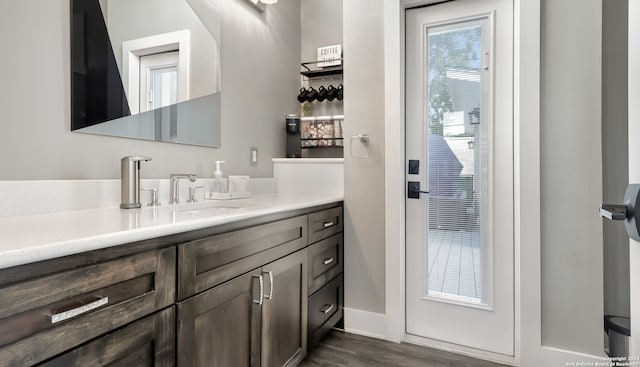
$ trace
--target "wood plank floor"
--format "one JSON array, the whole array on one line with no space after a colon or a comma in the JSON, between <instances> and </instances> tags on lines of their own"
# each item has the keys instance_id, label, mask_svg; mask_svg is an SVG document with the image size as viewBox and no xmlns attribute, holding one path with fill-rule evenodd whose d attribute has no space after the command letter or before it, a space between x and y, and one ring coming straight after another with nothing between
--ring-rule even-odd
<instances>
[{"instance_id":1,"label":"wood plank floor","mask_svg":"<svg viewBox=\"0 0 640 367\"><path fill-rule=\"evenodd\" d=\"M504 365L494 363L424 347L407 344L398 344L371 338L341 332L334 330L326 337L322 343L307 356L300 366L305 367L335 367L339 366L360 367L471 367L504 367Z\"/></svg>"}]
</instances>

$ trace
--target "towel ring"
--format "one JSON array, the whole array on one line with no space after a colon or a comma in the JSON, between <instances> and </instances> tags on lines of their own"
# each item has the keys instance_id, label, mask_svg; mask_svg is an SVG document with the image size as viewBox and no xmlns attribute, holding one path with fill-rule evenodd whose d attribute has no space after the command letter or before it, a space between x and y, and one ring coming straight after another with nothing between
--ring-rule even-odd
<instances>
[{"instance_id":1,"label":"towel ring","mask_svg":"<svg viewBox=\"0 0 640 367\"><path fill-rule=\"evenodd\" d=\"M350 154L352 158L360 159L364 159L369 158L370 154L370 148L369 143L370 139L368 135L366 134L359 134L351 137L350 144ZM358 140L362 144L366 145L367 149L367 151L366 155L356 156L353 153L353 144L354 140Z\"/></svg>"}]
</instances>

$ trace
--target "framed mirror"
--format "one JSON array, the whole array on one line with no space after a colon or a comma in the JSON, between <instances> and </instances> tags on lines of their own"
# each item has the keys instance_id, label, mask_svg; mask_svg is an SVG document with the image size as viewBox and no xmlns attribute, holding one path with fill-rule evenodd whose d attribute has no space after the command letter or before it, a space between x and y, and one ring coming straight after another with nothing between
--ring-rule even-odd
<instances>
[{"instance_id":1,"label":"framed mirror","mask_svg":"<svg viewBox=\"0 0 640 367\"><path fill-rule=\"evenodd\" d=\"M220 147L220 99L221 95L220 46L221 13L211 0L71 0L71 76L71 130L77 132L214 147Z\"/></svg>"}]
</instances>

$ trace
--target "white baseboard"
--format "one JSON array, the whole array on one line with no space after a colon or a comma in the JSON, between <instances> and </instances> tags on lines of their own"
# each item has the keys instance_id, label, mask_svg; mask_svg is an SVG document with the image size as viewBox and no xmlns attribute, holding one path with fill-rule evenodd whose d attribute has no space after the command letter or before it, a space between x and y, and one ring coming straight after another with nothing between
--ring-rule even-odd
<instances>
[{"instance_id":1,"label":"white baseboard","mask_svg":"<svg viewBox=\"0 0 640 367\"><path fill-rule=\"evenodd\" d=\"M386 314L375 313L356 309L344 308L344 320L345 332L374 338L378 339L387 340L386 334Z\"/></svg>"}]
</instances>

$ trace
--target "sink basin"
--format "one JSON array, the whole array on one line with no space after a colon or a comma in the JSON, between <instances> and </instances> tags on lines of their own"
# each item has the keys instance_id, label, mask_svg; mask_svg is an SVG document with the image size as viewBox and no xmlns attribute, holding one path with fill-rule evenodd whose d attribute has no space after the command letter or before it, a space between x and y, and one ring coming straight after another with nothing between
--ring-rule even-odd
<instances>
[{"instance_id":1,"label":"sink basin","mask_svg":"<svg viewBox=\"0 0 640 367\"><path fill-rule=\"evenodd\" d=\"M256 208L260 206L260 205L253 203L249 203L245 201L208 201L201 201L203 202L174 205L168 205L164 208L171 210L174 221L180 221L192 219L196 219L215 216L221 216L233 214L243 210Z\"/></svg>"}]
</instances>

